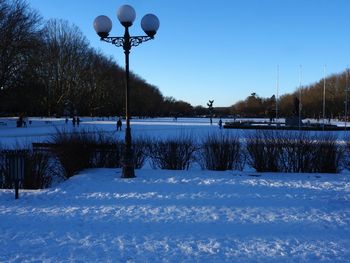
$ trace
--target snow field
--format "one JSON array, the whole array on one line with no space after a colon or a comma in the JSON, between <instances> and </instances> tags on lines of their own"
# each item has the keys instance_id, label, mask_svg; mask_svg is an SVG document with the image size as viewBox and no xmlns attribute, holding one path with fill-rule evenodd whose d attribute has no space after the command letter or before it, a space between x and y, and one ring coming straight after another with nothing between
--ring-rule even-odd
<instances>
[{"instance_id":1,"label":"snow field","mask_svg":"<svg viewBox=\"0 0 350 263\"><path fill-rule=\"evenodd\" d=\"M318 174L259 174L247 171L243 172L228 171L222 172L200 171L198 167L187 171L168 171L144 169L136 171L137 178L129 180L120 179L120 169L103 169L87 170L55 187L38 191L20 191L20 200L14 200L13 190L0 190L0 262L284 262L350 262L350 176L346 173L334 175ZM176 123L170 118L132 120L133 139L139 136L152 136L160 138L189 133L198 139L211 132L220 132L215 122L211 127L207 119L179 119ZM4 120L8 125L0 127L0 143L7 147L45 141L60 128L73 129L72 124L64 125L64 119L51 119L31 118L34 123L26 128L15 128L15 119ZM115 120L100 120L84 118L79 129L98 129L122 139L125 133L116 133ZM223 131L245 136L240 130ZM340 137L346 136L346 132L339 132Z\"/></svg>"},{"instance_id":2,"label":"snow field","mask_svg":"<svg viewBox=\"0 0 350 263\"><path fill-rule=\"evenodd\" d=\"M37 191L20 191L20 200L14 200L13 190L0 190L0 262L164 262L350 262L350 181L348 175L282 174L260 174L246 172L172 171L142 169L136 171L137 177L129 180L120 179L120 169L96 169L83 171L78 175L53 188Z\"/></svg>"}]
</instances>

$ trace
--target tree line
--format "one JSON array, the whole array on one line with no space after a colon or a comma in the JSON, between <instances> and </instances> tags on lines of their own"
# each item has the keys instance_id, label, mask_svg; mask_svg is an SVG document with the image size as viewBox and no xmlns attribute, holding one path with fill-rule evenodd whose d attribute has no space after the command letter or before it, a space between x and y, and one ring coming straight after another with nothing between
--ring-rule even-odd
<instances>
[{"instance_id":1,"label":"tree line","mask_svg":"<svg viewBox=\"0 0 350 263\"><path fill-rule=\"evenodd\" d=\"M78 27L66 21L57 19L43 20L39 13L31 8L25 0L0 0L0 115L18 114L42 116L73 115L73 114L98 116L123 115L125 111L125 71L111 58L92 48L86 38ZM148 83L132 72L130 77L131 111L132 115L145 116L189 115L193 113L193 108L189 103L178 101L171 97L164 97L157 87Z\"/></svg>"},{"instance_id":2,"label":"tree line","mask_svg":"<svg viewBox=\"0 0 350 263\"><path fill-rule=\"evenodd\" d=\"M350 107L346 107L349 103L349 92L350 78L348 70L338 74L334 74L318 81L310 85L300 87L293 92L283 95L278 98L278 115L281 117L285 117L292 116L294 113L295 105L294 105L296 97L300 102L301 113L304 118L311 118L318 119L323 117L323 98L325 97L325 118L333 118L344 119L348 114ZM253 93L245 99L236 103L230 107L230 113L245 117L267 117L272 118L276 116L276 99L274 95L269 98L264 98L259 96L255 93ZM323 95L325 91L325 96Z\"/></svg>"},{"instance_id":3,"label":"tree line","mask_svg":"<svg viewBox=\"0 0 350 263\"><path fill-rule=\"evenodd\" d=\"M124 115L125 109L125 71L113 59L92 48L86 38L78 27L66 21L57 19L43 20L39 13L31 8L25 0L0 0L0 115L64 116L71 115L84 115L99 116ZM135 116L208 116L212 113L208 108L201 106L194 107L189 103L170 97L164 96L157 87L148 83L144 79L131 72L130 88L131 102L131 114ZM295 97L301 98L302 117L320 118L323 114L323 79L318 82L301 88L292 93L283 95L278 98L278 116L283 117L293 115ZM213 116L224 116L233 115L245 117L266 117L273 118L276 114L276 99L274 95L268 98L260 97L257 93L253 93L244 100L240 101L229 107L213 107ZM347 72L329 76L326 80L326 118L345 117L347 77Z\"/></svg>"}]
</instances>

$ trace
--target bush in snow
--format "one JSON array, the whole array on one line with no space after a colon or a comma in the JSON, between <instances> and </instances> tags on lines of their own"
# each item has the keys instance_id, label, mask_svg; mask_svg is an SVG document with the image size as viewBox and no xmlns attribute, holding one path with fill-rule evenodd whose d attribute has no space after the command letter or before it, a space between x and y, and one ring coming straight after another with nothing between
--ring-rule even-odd
<instances>
[{"instance_id":1,"label":"bush in snow","mask_svg":"<svg viewBox=\"0 0 350 263\"><path fill-rule=\"evenodd\" d=\"M122 167L122 160L124 148L124 141L110 136L106 136L103 131L90 131L82 130L70 132L57 130L57 132L51 139L52 148L59 161L64 169L66 177L69 178L81 170L88 168L99 168L103 167L112 168L118 168ZM135 168L139 169L143 166L147 156L145 151L148 147L149 141L147 138L139 138L133 141L134 159Z\"/></svg>"},{"instance_id":2,"label":"bush in snow","mask_svg":"<svg viewBox=\"0 0 350 263\"><path fill-rule=\"evenodd\" d=\"M288 172L296 172L294 173L303 172L309 172L313 169L314 157L316 153L317 155L317 150L315 146L315 142L310 135L310 133L306 132L285 131L280 133L276 140L278 140L281 149L280 164L279 171Z\"/></svg>"},{"instance_id":3,"label":"bush in snow","mask_svg":"<svg viewBox=\"0 0 350 263\"><path fill-rule=\"evenodd\" d=\"M49 187L54 177L60 177L59 170L56 170L57 166L48 153L32 151L28 151L28 155L26 157L26 173L23 184L23 189L41 189Z\"/></svg>"},{"instance_id":4,"label":"bush in snow","mask_svg":"<svg viewBox=\"0 0 350 263\"><path fill-rule=\"evenodd\" d=\"M79 171L93 166L93 159L95 139L94 134L84 130L78 131L69 132L57 130L56 134L52 136L50 143L54 144L53 150L65 171L65 175L68 179Z\"/></svg>"},{"instance_id":5,"label":"bush in snow","mask_svg":"<svg viewBox=\"0 0 350 263\"><path fill-rule=\"evenodd\" d=\"M248 163L258 172L276 172L280 170L280 156L282 155L282 151L280 143L278 139L278 131L262 130L258 130L254 133L250 133L246 135L246 147Z\"/></svg>"},{"instance_id":6,"label":"bush in snow","mask_svg":"<svg viewBox=\"0 0 350 263\"><path fill-rule=\"evenodd\" d=\"M151 140L148 138L144 137L140 137L133 140L133 146L132 144L133 149L134 157L133 155L134 161L134 165L136 169L138 169L142 168L147 158L148 154L149 153L147 153L151 143Z\"/></svg>"},{"instance_id":7,"label":"bush in snow","mask_svg":"<svg viewBox=\"0 0 350 263\"><path fill-rule=\"evenodd\" d=\"M93 152L92 156L91 167L95 167L118 168L122 167L122 161L124 149L124 141L110 137L106 136L102 133L97 133L97 137L94 142L93 146ZM149 139L141 137L133 140L132 145L134 156L133 154L134 164L135 168L138 169L142 168L144 164L147 157L147 148L149 144Z\"/></svg>"},{"instance_id":8,"label":"bush in snow","mask_svg":"<svg viewBox=\"0 0 350 263\"><path fill-rule=\"evenodd\" d=\"M319 137L316 144L316 153L313 158L314 168L313 172L324 173L338 173L344 156L344 149L337 142L335 135L329 133Z\"/></svg>"},{"instance_id":9,"label":"bush in snow","mask_svg":"<svg viewBox=\"0 0 350 263\"><path fill-rule=\"evenodd\" d=\"M112 137L106 136L103 132L97 131L94 137L91 145L92 149L91 162L90 160L91 166L89 167L95 168L99 168L103 167L110 168L121 168L121 161L124 144L120 139L116 139Z\"/></svg>"},{"instance_id":10,"label":"bush in snow","mask_svg":"<svg viewBox=\"0 0 350 263\"><path fill-rule=\"evenodd\" d=\"M248 156L249 164L259 172L290 172L313 173L335 173L339 172L341 160L342 160L343 152L336 142L336 137L330 133L328 133L317 136L308 132L282 131L275 131L267 130L261 131L259 130L254 133L247 136L246 145Z\"/></svg>"},{"instance_id":11,"label":"bush in snow","mask_svg":"<svg viewBox=\"0 0 350 263\"><path fill-rule=\"evenodd\" d=\"M350 170L350 135L347 135L345 139L343 140L345 141L344 145L343 149L344 147L343 158L343 167L349 170Z\"/></svg>"},{"instance_id":12,"label":"bush in snow","mask_svg":"<svg viewBox=\"0 0 350 263\"><path fill-rule=\"evenodd\" d=\"M149 143L148 150L148 154L151 160L151 167L156 168L174 170L187 170L195 160L195 153L197 149L196 145L192 136L190 135L185 135L183 136L178 136L177 138L159 139L154 139Z\"/></svg>"},{"instance_id":13,"label":"bush in snow","mask_svg":"<svg viewBox=\"0 0 350 263\"><path fill-rule=\"evenodd\" d=\"M341 160L342 160L343 152L336 142L336 137L330 133L324 133L320 135L316 135L308 132L284 132L280 139L282 148L281 164L282 166L280 171L287 172L316 173L335 173L339 172Z\"/></svg>"},{"instance_id":14,"label":"bush in snow","mask_svg":"<svg viewBox=\"0 0 350 263\"><path fill-rule=\"evenodd\" d=\"M203 170L204 169L222 171L235 169L242 170L244 166L245 160L244 162L245 157L242 151L241 145L238 136L227 133L213 133L207 135L202 142L201 147L199 153L199 162Z\"/></svg>"}]
</instances>

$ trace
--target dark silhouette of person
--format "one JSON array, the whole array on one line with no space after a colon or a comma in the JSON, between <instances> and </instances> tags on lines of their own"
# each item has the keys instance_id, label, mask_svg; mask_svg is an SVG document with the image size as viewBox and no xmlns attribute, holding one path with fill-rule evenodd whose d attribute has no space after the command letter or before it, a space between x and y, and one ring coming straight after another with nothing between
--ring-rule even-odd
<instances>
[{"instance_id":1,"label":"dark silhouette of person","mask_svg":"<svg viewBox=\"0 0 350 263\"><path fill-rule=\"evenodd\" d=\"M117 122L117 131L121 131L122 129L122 121L120 117Z\"/></svg>"},{"instance_id":2,"label":"dark silhouette of person","mask_svg":"<svg viewBox=\"0 0 350 263\"><path fill-rule=\"evenodd\" d=\"M220 130L222 127L222 120L221 117L218 123Z\"/></svg>"},{"instance_id":3,"label":"dark silhouette of person","mask_svg":"<svg viewBox=\"0 0 350 263\"><path fill-rule=\"evenodd\" d=\"M72 120L73 127L75 127L76 122L76 118L74 116Z\"/></svg>"},{"instance_id":4,"label":"dark silhouette of person","mask_svg":"<svg viewBox=\"0 0 350 263\"><path fill-rule=\"evenodd\" d=\"M77 118L77 126L79 127L80 122L80 118L78 116Z\"/></svg>"},{"instance_id":5,"label":"dark silhouette of person","mask_svg":"<svg viewBox=\"0 0 350 263\"><path fill-rule=\"evenodd\" d=\"M20 115L16 122L16 127L22 127L23 123L23 117L21 116Z\"/></svg>"}]
</instances>

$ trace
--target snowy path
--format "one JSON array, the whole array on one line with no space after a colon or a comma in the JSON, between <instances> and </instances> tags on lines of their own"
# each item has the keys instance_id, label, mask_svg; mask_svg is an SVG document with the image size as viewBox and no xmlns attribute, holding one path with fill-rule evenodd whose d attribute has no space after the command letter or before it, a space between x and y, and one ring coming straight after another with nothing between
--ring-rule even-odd
<instances>
[{"instance_id":1,"label":"snowy path","mask_svg":"<svg viewBox=\"0 0 350 263\"><path fill-rule=\"evenodd\" d=\"M32 262L45 260L49 262L67 261L82 262L261 262L350 262L350 179L348 175L320 175L320 179L313 175L301 175L265 174L259 177L248 176L248 173L195 171L183 172L177 171L143 170L137 171L137 178L130 180L120 179L120 171L113 169L97 169L83 172L55 188L39 191L28 191L20 193L20 199L15 202L12 191L0 190L0 262Z\"/></svg>"}]
</instances>

